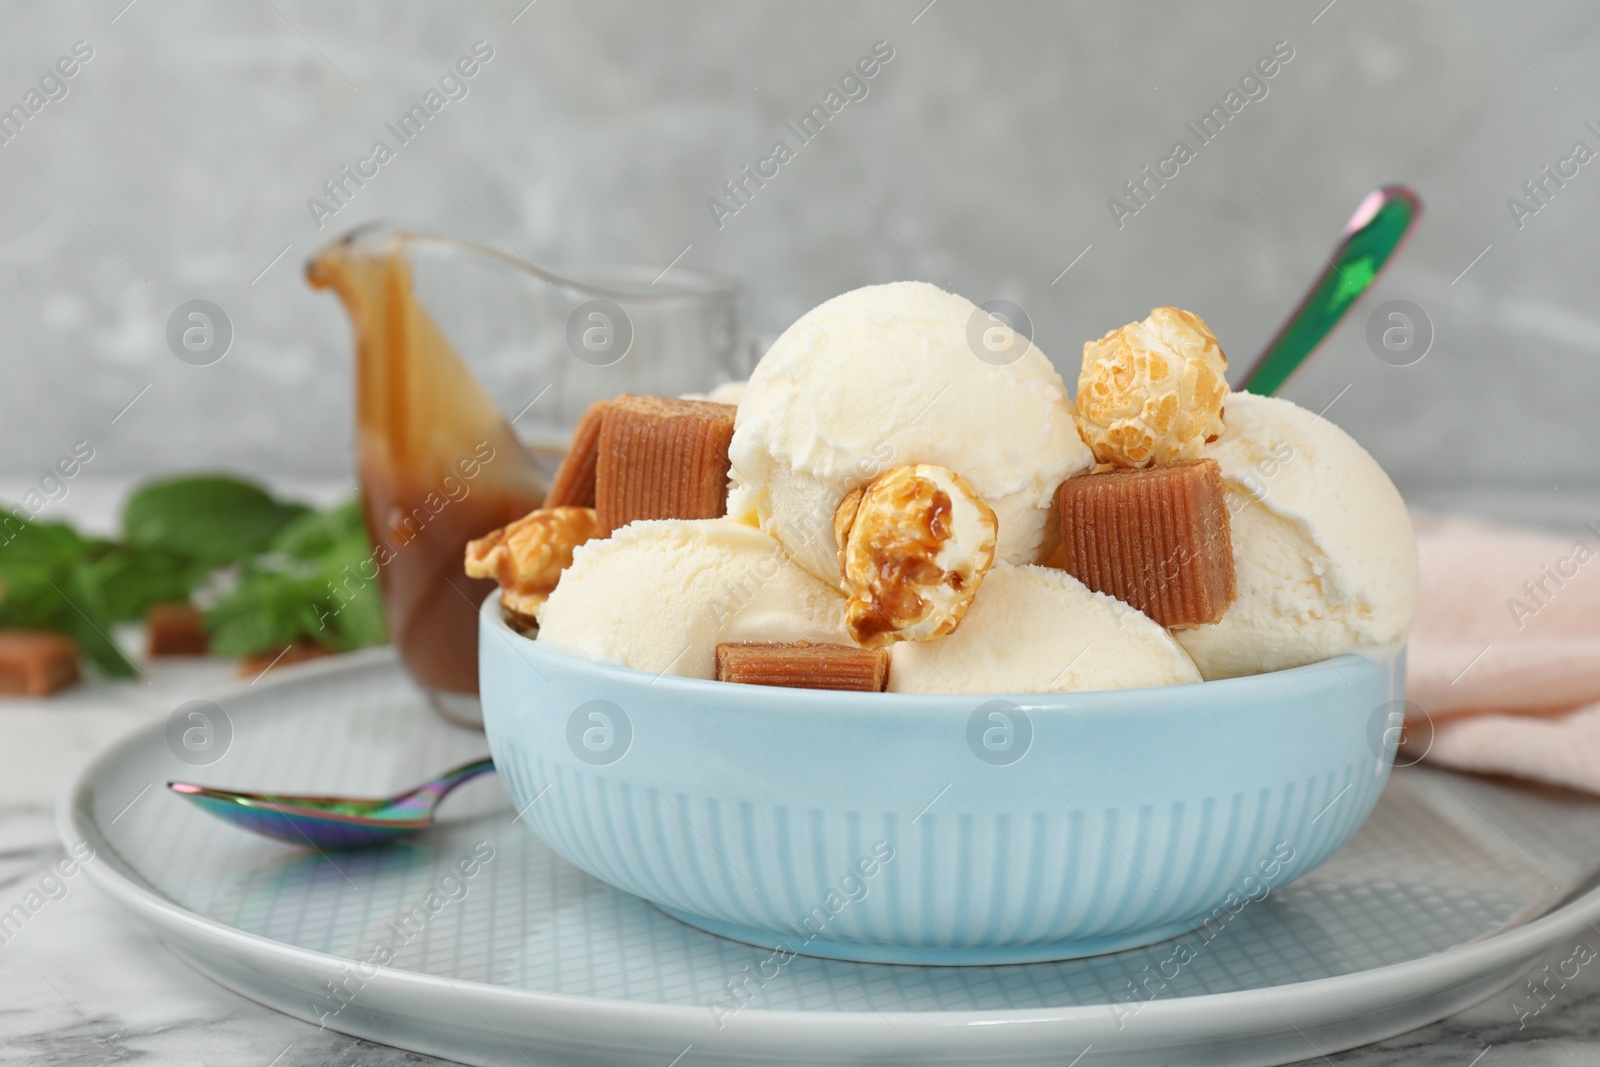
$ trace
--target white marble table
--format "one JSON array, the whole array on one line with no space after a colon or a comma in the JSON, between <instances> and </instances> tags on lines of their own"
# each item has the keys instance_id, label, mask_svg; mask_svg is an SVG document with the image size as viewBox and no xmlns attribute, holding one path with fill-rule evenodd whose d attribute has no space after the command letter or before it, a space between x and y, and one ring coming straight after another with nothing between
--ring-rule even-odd
<instances>
[{"instance_id":1,"label":"white marble table","mask_svg":"<svg viewBox=\"0 0 1600 1067\"><path fill-rule=\"evenodd\" d=\"M249 1067L416 1064L445 1062L324 1031L246 1000L193 972L81 877L68 880L66 895L39 910L25 927L0 942L0 1064L108 1064L140 1060L167 1065L245 1065ZM73 772L103 745L232 678L231 663L202 661L148 665L149 682L95 683L47 700L0 699L0 914L20 901L46 867L63 855L54 830L54 808ZM1600 971L1587 967L1545 1010L1521 1027L1509 991L1441 1023L1367 1048L1304 1061L1359 1065L1443 1065L1447 1067L1525 1067L1600 1063ZM105 498L86 494L79 515L89 526L103 526L112 508ZM1546 516L1555 523L1568 513L1563 508ZM1518 501L1516 511L1528 515L1532 506ZM1539 963L1556 963L1568 949ZM1491 503L1474 510L1501 511Z\"/></svg>"}]
</instances>

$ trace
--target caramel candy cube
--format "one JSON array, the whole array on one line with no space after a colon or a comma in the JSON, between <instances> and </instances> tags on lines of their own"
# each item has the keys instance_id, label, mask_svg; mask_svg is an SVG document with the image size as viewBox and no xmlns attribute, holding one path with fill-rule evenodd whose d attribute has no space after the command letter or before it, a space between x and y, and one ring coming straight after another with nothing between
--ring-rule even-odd
<instances>
[{"instance_id":1,"label":"caramel candy cube","mask_svg":"<svg viewBox=\"0 0 1600 1067\"><path fill-rule=\"evenodd\" d=\"M735 406L711 402L623 394L604 410L598 445L595 506L603 535L638 519L708 519L725 515L729 466L728 447L733 433Z\"/></svg>"},{"instance_id":2,"label":"caramel candy cube","mask_svg":"<svg viewBox=\"0 0 1600 1067\"><path fill-rule=\"evenodd\" d=\"M189 603L167 603L150 606L146 615L147 653L151 658L171 656L204 656L208 650L207 636L203 626L203 614Z\"/></svg>"},{"instance_id":3,"label":"caramel candy cube","mask_svg":"<svg viewBox=\"0 0 1600 1067\"><path fill-rule=\"evenodd\" d=\"M1143 469L1117 469L1072 477L1059 486L1058 497L1065 569L1090 588L1122 600L1165 627L1184 628L1218 622L1235 596L1235 577L1229 522L1220 468L1214 460L1201 460Z\"/></svg>"},{"instance_id":4,"label":"caramel candy cube","mask_svg":"<svg viewBox=\"0 0 1600 1067\"><path fill-rule=\"evenodd\" d=\"M717 680L756 685L843 691L883 692L886 688L891 657L887 648L866 649L842 645L802 642L795 643L725 642L716 647Z\"/></svg>"},{"instance_id":5,"label":"caramel candy cube","mask_svg":"<svg viewBox=\"0 0 1600 1067\"><path fill-rule=\"evenodd\" d=\"M77 646L69 637L54 633L24 630L0 630L0 695L45 696L79 681Z\"/></svg>"},{"instance_id":6,"label":"caramel candy cube","mask_svg":"<svg viewBox=\"0 0 1600 1067\"><path fill-rule=\"evenodd\" d=\"M290 666L334 655L332 650L302 639L278 652L265 652L246 657L240 661L237 671L238 678L258 679L273 669Z\"/></svg>"},{"instance_id":7,"label":"caramel candy cube","mask_svg":"<svg viewBox=\"0 0 1600 1067\"><path fill-rule=\"evenodd\" d=\"M591 404L579 419L568 452L557 470L542 507L546 509L568 506L591 507L595 506L596 478L596 464L599 452L599 442L604 413L612 402L607 399Z\"/></svg>"}]
</instances>

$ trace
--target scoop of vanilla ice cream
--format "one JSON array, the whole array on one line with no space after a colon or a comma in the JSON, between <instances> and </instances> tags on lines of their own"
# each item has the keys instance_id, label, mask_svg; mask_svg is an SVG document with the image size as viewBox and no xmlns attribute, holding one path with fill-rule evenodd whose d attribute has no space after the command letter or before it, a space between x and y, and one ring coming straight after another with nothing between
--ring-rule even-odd
<instances>
[{"instance_id":1,"label":"scoop of vanilla ice cream","mask_svg":"<svg viewBox=\"0 0 1600 1067\"><path fill-rule=\"evenodd\" d=\"M738 405L748 382L741 380L722 383L706 393L695 392L683 394L681 398L686 399L702 400L733 405Z\"/></svg>"},{"instance_id":2,"label":"scoop of vanilla ice cream","mask_svg":"<svg viewBox=\"0 0 1600 1067\"><path fill-rule=\"evenodd\" d=\"M901 642L893 645L889 689L894 692L992 694L1120 689L1197 682L1202 679L1191 660L1164 628L1117 599L1091 590L1063 570L1040 566L1015 566L996 561L959 626L951 635L923 643Z\"/></svg>"},{"instance_id":3,"label":"scoop of vanilla ice cream","mask_svg":"<svg viewBox=\"0 0 1600 1067\"><path fill-rule=\"evenodd\" d=\"M968 300L918 281L859 288L824 302L788 327L759 362L740 400L730 452L732 479L728 515L757 523L778 538L800 566L828 582L839 582L838 548L833 528L834 510L846 494L889 468L917 464L946 466L964 477L998 516L997 558L1018 564L1035 563L1054 545L1051 499L1060 482L1092 465L1092 456L1076 430L1068 391L1047 357L1033 344L1015 361L998 366L977 356L973 338L1008 330Z\"/></svg>"},{"instance_id":4,"label":"scoop of vanilla ice cream","mask_svg":"<svg viewBox=\"0 0 1600 1067\"><path fill-rule=\"evenodd\" d=\"M1399 649L1415 613L1418 581L1415 537L1409 516L1398 491L1374 459L1339 427L1286 400L1236 393L1226 400L1224 433L1203 452L1221 466L1229 510L1238 597L1218 623L1175 632L1207 680L1292 668L1353 651L1381 657Z\"/></svg>"},{"instance_id":5,"label":"scoop of vanilla ice cream","mask_svg":"<svg viewBox=\"0 0 1600 1067\"><path fill-rule=\"evenodd\" d=\"M636 521L574 550L572 562L539 612L538 642L584 658L612 662L640 670L708 679L715 677L715 648L720 641L807 641L851 644L843 628L843 596L794 564L777 541L754 527L724 519Z\"/></svg>"}]
</instances>

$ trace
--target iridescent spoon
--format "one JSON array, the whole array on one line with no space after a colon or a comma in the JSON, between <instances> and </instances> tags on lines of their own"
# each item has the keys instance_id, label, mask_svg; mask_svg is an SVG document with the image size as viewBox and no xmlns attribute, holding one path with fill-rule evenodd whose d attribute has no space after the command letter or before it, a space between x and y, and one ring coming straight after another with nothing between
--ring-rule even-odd
<instances>
[{"instance_id":1,"label":"iridescent spoon","mask_svg":"<svg viewBox=\"0 0 1600 1067\"><path fill-rule=\"evenodd\" d=\"M486 758L453 769L409 791L388 798L366 799L332 796L264 794L217 789L181 782L169 782L167 787L214 816L257 833L293 844L323 849L347 849L387 843L432 826L438 803L459 785L494 770L493 760Z\"/></svg>"},{"instance_id":2,"label":"iridescent spoon","mask_svg":"<svg viewBox=\"0 0 1600 1067\"><path fill-rule=\"evenodd\" d=\"M1321 275L1241 381L1240 390L1269 396L1279 390L1311 355L1373 283L1404 240L1422 211L1421 199L1406 186L1387 185L1368 194L1345 225L1339 245Z\"/></svg>"}]
</instances>

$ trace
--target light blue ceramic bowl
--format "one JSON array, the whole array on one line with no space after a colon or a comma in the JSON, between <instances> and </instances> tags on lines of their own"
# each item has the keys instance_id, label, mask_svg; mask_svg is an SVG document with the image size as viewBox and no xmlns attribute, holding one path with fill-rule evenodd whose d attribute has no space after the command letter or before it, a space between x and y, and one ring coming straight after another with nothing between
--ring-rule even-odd
<instances>
[{"instance_id":1,"label":"light blue ceramic bowl","mask_svg":"<svg viewBox=\"0 0 1600 1067\"><path fill-rule=\"evenodd\" d=\"M1168 688L999 697L824 693L661 677L556 653L506 627L492 595L480 615L480 681L486 731L497 767L520 816L559 854L597 878L644 898L690 925L777 951L881 963L989 964L1073 958L1159 941L1233 914L1314 868L1339 848L1368 816L1387 778L1399 730L1390 728L1389 709L1403 694L1403 664L1348 656L1275 674Z\"/></svg>"}]
</instances>

